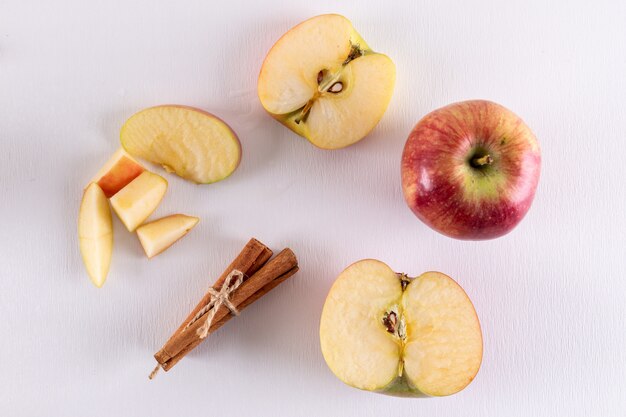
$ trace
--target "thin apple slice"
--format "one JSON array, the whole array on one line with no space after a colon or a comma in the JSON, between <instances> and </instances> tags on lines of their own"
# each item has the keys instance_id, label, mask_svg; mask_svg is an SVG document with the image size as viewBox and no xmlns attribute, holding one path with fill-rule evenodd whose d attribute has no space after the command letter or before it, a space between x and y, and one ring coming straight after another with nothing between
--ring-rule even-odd
<instances>
[{"instance_id":1,"label":"thin apple slice","mask_svg":"<svg viewBox=\"0 0 626 417\"><path fill-rule=\"evenodd\" d=\"M180 214L167 216L159 219L142 225L136 231L141 244L148 258L158 255L184 236L199 222L199 218Z\"/></svg>"},{"instance_id":2,"label":"thin apple slice","mask_svg":"<svg viewBox=\"0 0 626 417\"><path fill-rule=\"evenodd\" d=\"M113 244L113 235L112 220L109 203L103 191L98 184L92 183L85 189L79 212L78 226L79 246L86 269L91 280L97 287L101 287L105 281L110 267Z\"/></svg>"},{"instance_id":3,"label":"thin apple slice","mask_svg":"<svg viewBox=\"0 0 626 417\"><path fill-rule=\"evenodd\" d=\"M165 105L150 108L140 111L127 120L121 130L121 142L124 149L133 155L161 165L169 172L173 172L186 179L199 183L213 183L224 179L233 173L238 166L241 156L241 146L236 134L225 122L213 115L201 110L185 106Z\"/></svg>"},{"instance_id":4,"label":"thin apple slice","mask_svg":"<svg viewBox=\"0 0 626 417\"><path fill-rule=\"evenodd\" d=\"M167 189L167 181L162 177L149 171L145 171L132 181L110 199L111 204L116 213L127 229L131 232L144 222L157 207L161 201Z\"/></svg>"},{"instance_id":5,"label":"thin apple slice","mask_svg":"<svg viewBox=\"0 0 626 417\"><path fill-rule=\"evenodd\" d=\"M107 198L111 197L142 173L146 169L122 148L119 148L112 156L102 168L98 172L90 182L94 182L98 184Z\"/></svg>"}]
</instances>

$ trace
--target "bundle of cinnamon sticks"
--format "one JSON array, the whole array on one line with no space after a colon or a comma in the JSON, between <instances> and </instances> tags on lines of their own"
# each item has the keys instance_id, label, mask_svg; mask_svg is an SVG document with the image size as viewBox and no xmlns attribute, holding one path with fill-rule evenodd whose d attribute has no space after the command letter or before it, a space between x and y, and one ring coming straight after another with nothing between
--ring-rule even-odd
<instances>
[{"instance_id":1,"label":"bundle of cinnamon sticks","mask_svg":"<svg viewBox=\"0 0 626 417\"><path fill-rule=\"evenodd\" d=\"M243 282L230 293L229 301L239 312L293 275L298 271L297 259L292 251L287 248L271 259L273 252L265 245L256 239L252 238L217 280L213 286L213 292L207 292L194 309L180 326L158 352L154 356L158 363L156 370L160 368L168 371L188 353L201 343L203 339L197 330L205 324L211 310L204 311L213 302L215 292L221 291L224 285L233 285L232 280L226 283L227 278L235 271L243 273ZM225 304L221 304L213 314L208 333L213 333L234 316ZM155 375L153 371L150 380Z\"/></svg>"}]
</instances>

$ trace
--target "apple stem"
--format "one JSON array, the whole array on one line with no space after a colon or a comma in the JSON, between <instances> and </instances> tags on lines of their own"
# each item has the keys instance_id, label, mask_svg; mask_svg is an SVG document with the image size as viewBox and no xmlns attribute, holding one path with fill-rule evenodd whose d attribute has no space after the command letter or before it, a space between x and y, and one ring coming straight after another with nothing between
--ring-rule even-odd
<instances>
[{"instance_id":1,"label":"apple stem","mask_svg":"<svg viewBox=\"0 0 626 417\"><path fill-rule=\"evenodd\" d=\"M357 58L363 55L363 50L360 49L360 45L358 44L351 44L351 49L349 54L345 61L343 62L343 66L347 65L348 63Z\"/></svg>"},{"instance_id":2,"label":"apple stem","mask_svg":"<svg viewBox=\"0 0 626 417\"><path fill-rule=\"evenodd\" d=\"M481 157L476 157L471 160L471 165L476 168L484 166L489 165L493 162L493 158L488 154Z\"/></svg>"},{"instance_id":3,"label":"apple stem","mask_svg":"<svg viewBox=\"0 0 626 417\"><path fill-rule=\"evenodd\" d=\"M404 291L410 282L411 282L412 278L408 277L408 275L404 273L397 273L397 275L401 282L402 290Z\"/></svg>"}]
</instances>

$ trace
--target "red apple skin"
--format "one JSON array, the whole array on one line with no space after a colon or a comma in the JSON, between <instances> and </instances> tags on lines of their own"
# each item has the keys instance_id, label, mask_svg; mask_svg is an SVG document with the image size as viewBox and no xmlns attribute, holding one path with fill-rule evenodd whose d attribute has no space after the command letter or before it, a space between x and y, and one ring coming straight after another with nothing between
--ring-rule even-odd
<instances>
[{"instance_id":1,"label":"red apple skin","mask_svg":"<svg viewBox=\"0 0 626 417\"><path fill-rule=\"evenodd\" d=\"M97 183L101 187L107 198L111 198L116 193L142 173L146 169L134 161L124 156L115 165L112 169L99 179Z\"/></svg>"},{"instance_id":2,"label":"red apple skin","mask_svg":"<svg viewBox=\"0 0 626 417\"><path fill-rule=\"evenodd\" d=\"M511 111L495 103L482 100L473 100L452 104L432 112L419 121L408 137L402 157L401 170L403 191L407 203L416 216L433 229L450 237L466 240L482 240L500 237L511 231L525 216L533 200L540 175L541 158L539 145L533 133L523 121ZM486 153L492 158L491 163L480 168L472 166L471 160Z\"/></svg>"}]
</instances>

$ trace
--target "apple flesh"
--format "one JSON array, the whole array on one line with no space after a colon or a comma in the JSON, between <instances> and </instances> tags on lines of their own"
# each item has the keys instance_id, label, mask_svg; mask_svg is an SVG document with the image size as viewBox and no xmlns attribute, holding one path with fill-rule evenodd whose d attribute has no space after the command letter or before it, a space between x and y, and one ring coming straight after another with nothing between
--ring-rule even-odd
<instances>
[{"instance_id":1,"label":"apple flesh","mask_svg":"<svg viewBox=\"0 0 626 417\"><path fill-rule=\"evenodd\" d=\"M80 252L90 279L97 287L101 287L104 283L110 267L113 244L113 236L112 219L108 200L100 186L96 183L91 183L84 192L79 211L78 230Z\"/></svg>"},{"instance_id":2,"label":"apple flesh","mask_svg":"<svg viewBox=\"0 0 626 417\"><path fill-rule=\"evenodd\" d=\"M184 236L199 222L199 218L180 214L175 214L141 225L136 231L141 244L148 258L152 258L162 252Z\"/></svg>"},{"instance_id":3,"label":"apple flesh","mask_svg":"<svg viewBox=\"0 0 626 417\"><path fill-rule=\"evenodd\" d=\"M444 396L453 394L463 389L473 380L479 369L482 358L482 336L479 322L472 303L461 287L449 277L439 272L427 272L414 279L395 272L383 262L368 259L354 263L341 273L330 290L323 309L320 326L320 337L322 353L331 371L346 384L360 389L400 396Z\"/></svg>"},{"instance_id":4,"label":"apple flesh","mask_svg":"<svg viewBox=\"0 0 626 417\"><path fill-rule=\"evenodd\" d=\"M383 115L391 99L395 81L395 66L387 56L374 52L355 30L349 20L340 15L330 14L314 17L299 24L282 36L270 50L262 66L258 81L258 94L263 107L277 120L318 147L326 149L335 149L348 146L362 139L375 127Z\"/></svg>"},{"instance_id":5,"label":"apple flesh","mask_svg":"<svg viewBox=\"0 0 626 417\"><path fill-rule=\"evenodd\" d=\"M143 172L146 169L120 147L94 177L89 183L94 182L98 184L108 199L115 194Z\"/></svg>"},{"instance_id":6,"label":"apple flesh","mask_svg":"<svg viewBox=\"0 0 626 417\"><path fill-rule=\"evenodd\" d=\"M452 104L434 111L418 122L409 136L404 148L401 167L403 192L408 205L419 219L435 230L450 237L469 240L478 240L496 238L509 232L520 222L527 212L533 200L540 175L541 157L538 142L529 127L511 111L495 103L481 100L474 100Z\"/></svg>"},{"instance_id":7,"label":"apple flesh","mask_svg":"<svg viewBox=\"0 0 626 417\"><path fill-rule=\"evenodd\" d=\"M144 222L157 207L161 201L167 189L167 181L162 177L149 171L145 171L132 181L110 199L111 205L118 216L129 232L131 232Z\"/></svg>"},{"instance_id":8,"label":"apple flesh","mask_svg":"<svg viewBox=\"0 0 626 417\"><path fill-rule=\"evenodd\" d=\"M191 107L172 105L166 105L149 108L139 112L128 119L121 129L121 143L124 149L132 155L163 166L169 172L173 172L186 179L198 183L212 183L224 179L233 173L238 166L241 156L241 147L237 136L227 124L212 114Z\"/></svg>"}]
</instances>

